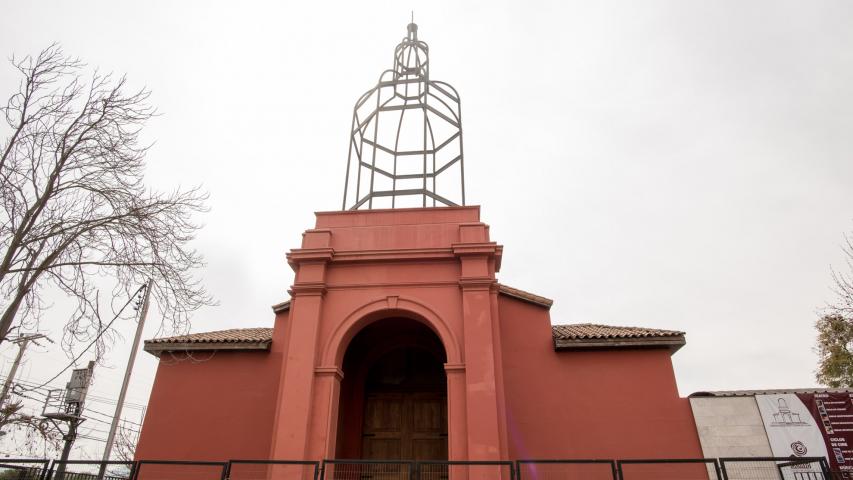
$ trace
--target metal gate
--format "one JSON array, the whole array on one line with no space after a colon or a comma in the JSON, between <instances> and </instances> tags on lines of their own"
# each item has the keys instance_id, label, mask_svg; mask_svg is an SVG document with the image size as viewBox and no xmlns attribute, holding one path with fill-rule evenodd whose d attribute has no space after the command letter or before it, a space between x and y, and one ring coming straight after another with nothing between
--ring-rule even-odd
<instances>
[{"instance_id":1,"label":"metal gate","mask_svg":"<svg viewBox=\"0 0 853 480\"><path fill-rule=\"evenodd\" d=\"M0 476L6 480L43 480L47 474L49 462L48 460L32 459L2 459L0 462Z\"/></svg>"},{"instance_id":2,"label":"metal gate","mask_svg":"<svg viewBox=\"0 0 853 480\"><path fill-rule=\"evenodd\" d=\"M738 458L723 458L719 459L722 472L725 480L825 480L829 474L829 469L825 458L819 457L786 458L782 457L740 457Z\"/></svg>"},{"instance_id":3,"label":"metal gate","mask_svg":"<svg viewBox=\"0 0 853 480\"><path fill-rule=\"evenodd\" d=\"M417 480L514 480L515 469L513 462L509 461L418 461L415 467L416 476Z\"/></svg>"},{"instance_id":4,"label":"metal gate","mask_svg":"<svg viewBox=\"0 0 853 480\"><path fill-rule=\"evenodd\" d=\"M414 462L389 460L324 460L321 476L321 480L412 480L414 476Z\"/></svg>"},{"instance_id":5,"label":"metal gate","mask_svg":"<svg viewBox=\"0 0 853 480\"><path fill-rule=\"evenodd\" d=\"M228 480L312 480L319 480L320 463L316 461L261 460L230 460L226 468L226 476Z\"/></svg>"}]
</instances>

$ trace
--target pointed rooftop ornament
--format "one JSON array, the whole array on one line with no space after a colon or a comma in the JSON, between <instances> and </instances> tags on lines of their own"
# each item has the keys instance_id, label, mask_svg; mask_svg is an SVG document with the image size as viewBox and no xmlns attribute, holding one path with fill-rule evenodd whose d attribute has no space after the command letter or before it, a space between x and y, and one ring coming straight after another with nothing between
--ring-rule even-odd
<instances>
[{"instance_id":1,"label":"pointed rooftop ornament","mask_svg":"<svg viewBox=\"0 0 853 480\"><path fill-rule=\"evenodd\" d=\"M418 26L413 22L407 25L407 35L395 49L393 69L383 72L376 86L361 96L354 107L343 204L342 208L350 210L384 208L451 206L465 205L464 171L460 98L455 89L447 83L431 80L429 76L429 49L426 43L418 39Z\"/></svg>"}]
</instances>

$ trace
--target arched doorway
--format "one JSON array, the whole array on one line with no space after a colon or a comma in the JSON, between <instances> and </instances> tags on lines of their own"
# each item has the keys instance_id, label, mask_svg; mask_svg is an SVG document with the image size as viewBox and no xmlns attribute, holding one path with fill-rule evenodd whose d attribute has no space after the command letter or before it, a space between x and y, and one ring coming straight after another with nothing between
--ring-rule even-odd
<instances>
[{"instance_id":1,"label":"arched doorway","mask_svg":"<svg viewBox=\"0 0 853 480\"><path fill-rule=\"evenodd\" d=\"M341 384L340 414L336 452L338 458L404 460L444 460L448 459L447 416L447 383L444 368L446 357L444 347L435 333L422 323L407 318L388 318L377 321L366 327L355 336L348 347L343 362L344 377Z\"/></svg>"}]
</instances>

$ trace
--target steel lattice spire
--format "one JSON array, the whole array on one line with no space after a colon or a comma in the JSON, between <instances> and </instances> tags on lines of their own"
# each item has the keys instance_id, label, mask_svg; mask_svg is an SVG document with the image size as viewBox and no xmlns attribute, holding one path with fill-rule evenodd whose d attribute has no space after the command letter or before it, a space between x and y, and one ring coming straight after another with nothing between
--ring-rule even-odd
<instances>
[{"instance_id":1,"label":"steel lattice spire","mask_svg":"<svg viewBox=\"0 0 853 480\"><path fill-rule=\"evenodd\" d=\"M351 130L351 137L342 209L452 206L465 205L464 170L460 98L455 89L447 83L431 80L429 76L429 48L425 42L418 40L418 25L409 23L407 36L395 47L393 68L382 73L376 86L361 96L355 104Z\"/></svg>"}]
</instances>

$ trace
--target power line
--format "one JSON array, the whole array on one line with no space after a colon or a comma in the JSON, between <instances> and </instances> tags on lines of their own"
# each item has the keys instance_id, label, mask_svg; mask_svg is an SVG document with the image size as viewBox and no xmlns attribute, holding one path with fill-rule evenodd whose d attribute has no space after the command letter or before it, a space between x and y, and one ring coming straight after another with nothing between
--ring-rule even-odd
<instances>
[{"instance_id":1,"label":"power line","mask_svg":"<svg viewBox=\"0 0 853 480\"><path fill-rule=\"evenodd\" d=\"M54 385L47 385L47 387L43 386L45 384L39 385L35 382L23 380L15 381L15 384L19 384L27 386L36 386L31 389L27 389L26 392L38 393L46 396L47 394L40 391L40 390L49 391L52 389L56 389L60 390L65 388ZM108 397L93 395L88 395L87 399L96 403L100 403L108 405L115 405L117 401ZM124 403L132 408L140 410L147 408L147 405L134 403ZM6 378L0 375L0 379L4 379Z\"/></svg>"},{"instance_id":2,"label":"power line","mask_svg":"<svg viewBox=\"0 0 853 480\"><path fill-rule=\"evenodd\" d=\"M112 423L111 422L91 417L84 417L89 420L103 424L109 425ZM139 430L134 429L126 427L124 427L124 430L130 431L135 433L139 433ZM107 432L101 432L104 433L109 433Z\"/></svg>"},{"instance_id":3,"label":"power line","mask_svg":"<svg viewBox=\"0 0 853 480\"><path fill-rule=\"evenodd\" d=\"M77 363L77 362L101 337L119 317L124 310L146 286L142 285L137 291L133 293L125 304L121 308L118 312L108 323L104 329L100 331L93 341L81 352L65 367L53 377L42 384L34 388L39 388L43 387L56 379L66 371Z\"/></svg>"},{"instance_id":4,"label":"power line","mask_svg":"<svg viewBox=\"0 0 853 480\"><path fill-rule=\"evenodd\" d=\"M103 424L110 425L113 418L110 415L91 408L84 408L84 413L89 414L85 418ZM45 398L37 398L21 393L16 394L21 398L23 398L34 402L43 403ZM124 424L129 424L135 427L141 428L142 424L126 418L120 418L120 422ZM47 397L47 394L39 390L32 390L25 393L39 395L43 397ZM124 426L123 429L139 435L140 429ZM90 416L92 413L111 420L108 421ZM98 431L102 433L109 433L104 431Z\"/></svg>"},{"instance_id":5,"label":"power line","mask_svg":"<svg viewBox=\"0 0 853 480\"><path fill-rule=\"evenodd\" d=\"M101 415L103 417L111 419L107 421L89 416L85 417L91 420L110 425L112 418L110 415L104 413L90 408L84 408L84 413ZM142 424L126 418L121 418L120 421L126 423L142 428ZM37 402L42 403L45 399L34 398L23 394L19 394L20 397ZM125 429L138 433L138 430L125 427ZM46 395L40 392L27 392L30 393L35 393L43 395Z\"/></svg>"},{"instance_id":6,"label":"power line","mask_svg":"<svg viewBox=\"0 0 853 480\"><path fill-rule=\"evenodd\" d=\"M94 413L102 416L111 420L112 420L112 416L111 416L107 414L89 409L85 409L89 413ZM133 425L141 427L142 425L139 423L124 418L120 418L121 421L132 424ZM102 420L95 419L93 420L100 421L104 421Z\"/></svg>"}]
</instances>

